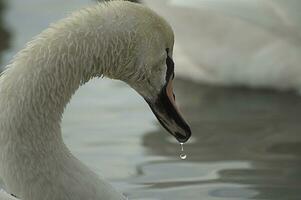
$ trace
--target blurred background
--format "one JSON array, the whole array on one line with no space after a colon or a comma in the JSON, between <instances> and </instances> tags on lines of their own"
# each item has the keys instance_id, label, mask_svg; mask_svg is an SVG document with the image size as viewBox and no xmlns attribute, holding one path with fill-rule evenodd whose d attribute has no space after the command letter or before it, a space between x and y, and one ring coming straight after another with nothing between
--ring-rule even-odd
<instances>
[{"instance_id":1,"label":"blurred background","mask_svg":"<svg viewBox=\"0 0 301 200\"><path fill-rule=\"evenodd\" d=\"M76 156L101 176L106 178L119 190L127 195L129 199L160 200L201 200L244 200L248 199L265 200L299 200L301 196L301 126L300 122L301 110L301 100L299 95L301 84L300 50L301 40L301 1L297 0L147 0L138 2L149 6L169 21L174 29L176 38L174 57L177 73L175 92L183 114L191 126L193 134L191 140L183 146L188 159L182 160L178 157L181 152L180 145L161 128L145 102L131 89L121 82L106 79L90 81L77 92L68 106L63 119L63 137L68 146ZM96 4L96 0L0 0L0 60L2 69L25 44L50 24L85 6Z\"/></svg>"}]
</instances>

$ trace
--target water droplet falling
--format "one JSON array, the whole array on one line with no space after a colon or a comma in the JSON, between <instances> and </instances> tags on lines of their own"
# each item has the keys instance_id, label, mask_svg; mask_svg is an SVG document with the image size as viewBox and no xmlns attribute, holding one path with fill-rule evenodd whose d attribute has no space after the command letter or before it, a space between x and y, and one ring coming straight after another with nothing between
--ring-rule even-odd
<instances>
[{"instance_id":1,"label":"water droplet falling","mask_svg":"<svg viewBox=\"0 0 301 200\"><path fill-rule=\"evenodd\" d=\"M188 157L187 156L184 151L183 143L180 143L181 147L181 152L180 157L183 161L184 160Z\"/></svg>"}]
</instances>

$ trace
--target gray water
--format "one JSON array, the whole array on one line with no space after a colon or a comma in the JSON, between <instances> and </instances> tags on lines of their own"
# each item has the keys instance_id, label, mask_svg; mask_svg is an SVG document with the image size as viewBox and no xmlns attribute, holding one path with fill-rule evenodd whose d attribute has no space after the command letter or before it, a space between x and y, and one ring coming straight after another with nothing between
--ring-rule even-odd
<instances>
[{"instance_id":1,"label":"gray water","mask_svg":"<svg viewBox=\"0 0 301 200\"><path fill-rule=\"evenodd\" d=\"M106 178L120 191L126 194L130 199L165 200L206 200L244 200L248 199L267 200L301 200L301 126L300 122L301 108L300 97L290 92L276 92L265 90L258 91L241 88L223 88L201 85L180 79L176 80L176 89L177 100L185 117L191 125L193 136L188 144L183 145L187 156L186 160L181 160L179 156L181 152L181 146L161 128L145 102L138 94L123 83L106 79L96 79L85 85L75 94L64 115L63 124L63 137L68 146L77 157L100 175ZM11 33L10 48L3 53L3 65L35 35L48 26L49 23L65 16L69 12L95 2L84 0L63 1L59 0L26 0L10 0L4 16L5 26Z\"/></svg>"}]
</instances>

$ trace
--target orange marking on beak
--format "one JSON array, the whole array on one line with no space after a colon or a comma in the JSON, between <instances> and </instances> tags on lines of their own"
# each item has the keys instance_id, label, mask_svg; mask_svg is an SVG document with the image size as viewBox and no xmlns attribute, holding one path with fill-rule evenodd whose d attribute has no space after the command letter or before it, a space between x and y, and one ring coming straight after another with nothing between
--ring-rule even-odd
<instances>
[{"instance_id":1,"label":"orange marking on beak","mask_svg":"<svg viewBox=\"0 0 301 200\"><path fill-rule=\"evenodd\" d=\"M173 81L171 76L169 80L170 81L168 81L166 89L166 93L168 97L168 98L178 113L179 115L180 113L180 112L176 104L173 91Z\"/></svg>"}]
</instances>

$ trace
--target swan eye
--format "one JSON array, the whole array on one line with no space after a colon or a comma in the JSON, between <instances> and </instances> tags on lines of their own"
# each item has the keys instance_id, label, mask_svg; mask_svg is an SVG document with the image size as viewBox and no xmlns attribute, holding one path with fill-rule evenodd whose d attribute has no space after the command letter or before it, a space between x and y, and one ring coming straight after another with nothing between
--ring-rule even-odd
<instances>
[{"instance_id":1,"label":"swan eye","mask_svg":"<svg viewBox=\"0 0 301 200\"><path fill-rule=\"evenodd\" d=\"M170 49L166 49L167 54L166 63L167 67L166 78L165 77L166 81L167 83L172 75L172 79L174 79L174 63L172 59L170 58L168 54L169 50Z\"/></svg>"}]
</instances>

